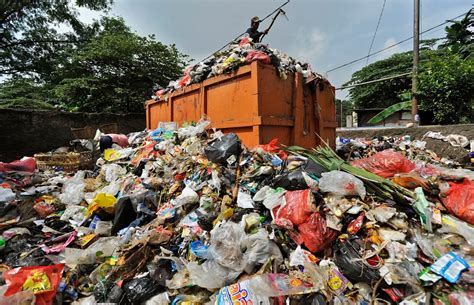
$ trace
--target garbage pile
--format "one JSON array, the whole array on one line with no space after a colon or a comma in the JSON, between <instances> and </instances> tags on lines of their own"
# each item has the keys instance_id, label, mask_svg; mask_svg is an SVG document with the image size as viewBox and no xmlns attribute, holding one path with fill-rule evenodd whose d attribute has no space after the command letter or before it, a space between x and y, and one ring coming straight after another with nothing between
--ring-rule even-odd
<instances>
[{"instance_id":1,"label":"garbage pile","mask_svg":"<svg viewBox=\"0 0 474 305\"><path fill-rule=\"evenodd\" d=\"M152 98L156 100L167 100L167 95L176 90L192 84L199 83L208 78L231 72L237 70L240 66L247 65L254 61L258 61L267 64L273 65L281 78L286 79L288 74L292 74L296 72L301 73L305 79L314 78L324 78L312 71L310 65L299 61L278 50L270 48L266 45L259 43L253 43L251 38L244 37L235 41L228 46L226 50L214 54L207 59L187 68L184 72L183 77L178 80L171 81L167 87L158 89Z\"/></svg>"},{"instance_id":2,"label":"garbage pile","mask_svg":"<svg viewBox=\"0 0 474 305\"><path fill-rule=\"evenodd\" d=\"M14 164L0 164L0 212L2 292L0 304L93 304L104 303L127 304L451 304L471 305L474 295L474 172L459 171L418 161L389 148L349 163L327 148L309 150L298 147L280 148L277 140L251 149L244 147L236 134L207 131L208 121L201 122L179 128L173 123L160 124L157 130L129 134L129 148L105 150L93 171L62 172L34 170L34 159Z\"/></svg>"},{"instance_id":3,"label":"garbage pile","mask_svg":"<svg viewBox=\"0 0 474 305\"><path fill-rule=\"evenodd\" d=\"M363 158L387 149L393 149L401 152L409 158L418 162L422 162L434 165L440 165L450 167L459 167L474 164L474 159L470 161L470 155L474 156L474 138L470 141L466 136L452 134L445 136L438 132L433 132L429 131L420 139L411 139L410 135L400 137L390 136L377 137L370 139L363 138L347 139L339 136L336 140L336 148L339 155L346 160ZM453 148L449 155L442 155L444 151L437 148L438 154L433 149L444 145ZM430 140L431 145L427 145ZM451 144L443 144L447 142Z\"/></svg>"}]
</instances>

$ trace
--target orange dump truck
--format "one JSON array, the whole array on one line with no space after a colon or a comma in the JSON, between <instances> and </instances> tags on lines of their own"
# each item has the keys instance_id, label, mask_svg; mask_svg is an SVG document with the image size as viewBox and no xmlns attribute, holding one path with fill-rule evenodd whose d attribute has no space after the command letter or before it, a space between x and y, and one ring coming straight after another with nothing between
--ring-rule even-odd
<instances>
[{"instance_id":1,"label":"orange dump truck","mask_svg":"<svg viewBox=\"0 0 474 305\"><path fill-rule=\"evenodd\" d=\"M297 145L309 148L322 144L321 138L334 147L335 139L336 120L334 87L325 79L304 79L300 73L288 74L286 79L280 78L276 69L272 65L268 65L255 61L249 65L243 66L231 74L226 74L210 78L200 83L187 86L171 93L166 101L157 101L151 100L146 103L146 117L148 130L157 128L159 122L168 122L173 121L180 124L184 122L197 121L204 116L211 121L211 127L227 132L232 132L237 134L246 146L251 147L267 143L274 138L278 138L281 144L290 145Z\"/></svg>"}]
</instances>

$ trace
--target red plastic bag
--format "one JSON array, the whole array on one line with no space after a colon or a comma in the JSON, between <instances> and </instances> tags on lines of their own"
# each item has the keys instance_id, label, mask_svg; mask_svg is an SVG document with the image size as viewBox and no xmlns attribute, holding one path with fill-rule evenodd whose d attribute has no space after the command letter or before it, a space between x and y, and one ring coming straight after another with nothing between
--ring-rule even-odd
<instances>
[{"instance_id":1,"label":"red plastic bag","mask_svg":"<svg viewBox=\"0 0 474 305\"><path fill-rule=\"evenodd\" d=\"M247 44L251 43L250 42L249 38L247 37L245 37L241 39L239 43L240 46Z\"/></svg>"},{"instance_id":2,"label":"red plastic bag","mask_svg":"<svg viewBox=\"0 0 474 305\"><path fill-rule=\"evenodd\" d=\"M285 204L276 208L275 219L279 221L286 220L290 221L294 225L299 225L307 221L307 220L315 210L312 204L313 198L311 191L309 189L307 190L286 191L285 196Z\"/></svg>"},{"instance_id":3,"label":"red plastic bag","mask_svg":"<svg viewBox=\"0 0 474 305\"><path fill-rule=\"evenodd\" d=\"M278 143L279 142L278 138L274 138L268 144L264 144L257 146L260 148L264 151L269 153L273 153L277 155L281 160L285 160L288 156L286 152L280 149L280 147Z\"/></svg>"},{"instance_id":4,"label":"red plastic bag","mask_svg":"<svg viewBox=\"0 0 474 305\"><path fill-rule=\"evenodd\" d=\"M184 77L179 80L178 83L178 84L181 88L187 86L189 83L191 79L189 74L190 72L193 68L193 66L189 66L184 72Z\"/></svg>"},{"instance_id":5,"label":"red plastic bag","mask_svg":"<svg viewBox=\"0 0 474 305\"><path fill-rule=\"evenodd\" d=\"M316 212L311 215L305 223L299 225L298 229L306 247L312 252L316 253L321 251L325 249L331 245L337 237L339 233L332 229L327 227L325 219L320 214Z\"/></svg>"},{"instance_id":6,"label":"red plastic bag","mask_svg":"<svg viewBox=\"0 0 474 305\"><path fill-rule=\"evenodd\" d=\"M415 164L409 160L400 153L392 150L386 150L379 152L370 157L352 161L350 165L361 168L385 178L393 177L395 174L402 173L407 173L415 169Z\"/></svg>"},{"instance_id":7,"label":"red plastic bag","mask_svg":"<svg viewBox=\"0 0 474 305\"><path fill-rule=\"evenodd\" d=\"M35 170L36 166L36 162L35 158L29 157L24 157L20 160L16 160L9 163L6 163L0 162L0 172L20 171L25 172L32 172Z\"/></svg>"},{"instance_id":8,"label":"red plastic bag","mask_svg":"<svg viewBox=\"0 0 474 305\"><path fill-rule=\"evenodd\" d=\"M462 183L457 183L449 182L450 186L448 190L441 198L444 205L450 213L454 214L457 217L473 225L474 225L474 181L465 178Z\"/></svg>"},{"instance_id":9,"label":"red plastic bag","mask_svg":"<svg viewBox=\"0 0 474 305\"><path fill-rule=\"evenodd\" d=\"M51 204L49 204L45 202L37 202L33 207L33 209L37 212L40 217L41 218L45 218L49 215L55 212L55 207Z\"/></svg>"},{"instance_id":10,"label":"red plastic bag","mask_svg":"<svg viewBox=\"0 0 474 305\"><path fill-rule=\"evenodd\" d=\"M164 92L164 89L159 89L161 90L157 90L155 93L155 96L159 98L158 99L162 100L161 99Z\"/></svg>"},{"instance_id":11,"label":"red plastic bag","mask_svg":"<svg viewBox=\"0 0 474 305\"><path fill-rule=\"evenodd\" d=\"M59 285L64 267L64 264L56 264L58 265L42 266L37 266L21 267L9 270L3 274L5 280L8 287L3 296L11 296L18 292L27 290L32 291L36 297L36 305L48 305L52 303Z\"/></svg>"},{"instance_id":12,"label":"red plastic bag","mask_svg":"<svg viewBox=\"0 0 474 305\"><path fill-rule=\"evenodd\" d=\"M265 53L261 51L250 51L247 55L245 60L246 60L247 63L249 63L253 61L258 60L266 64L270 64L271 62L270 57Z\"/></svg>"}]
</instances>

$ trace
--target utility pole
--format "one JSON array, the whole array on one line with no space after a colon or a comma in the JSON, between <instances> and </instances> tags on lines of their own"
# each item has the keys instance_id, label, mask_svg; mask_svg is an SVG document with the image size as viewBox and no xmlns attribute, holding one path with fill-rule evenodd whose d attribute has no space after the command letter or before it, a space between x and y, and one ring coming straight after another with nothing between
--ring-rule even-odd
<instances>
[{"instance_id":1,"label":"utility pole","mask_svg":"<svg viewBox=\"0 0 474 305\"><path fill-rule=\"evenodd\" d=\"M420 0L414 0L414 8L413 41L413 64L412 87L412 121L416 127L419 122L417 93L418 89L418 76L419 54L419 46L420 24Z\"/></svg>"}]
</instances>

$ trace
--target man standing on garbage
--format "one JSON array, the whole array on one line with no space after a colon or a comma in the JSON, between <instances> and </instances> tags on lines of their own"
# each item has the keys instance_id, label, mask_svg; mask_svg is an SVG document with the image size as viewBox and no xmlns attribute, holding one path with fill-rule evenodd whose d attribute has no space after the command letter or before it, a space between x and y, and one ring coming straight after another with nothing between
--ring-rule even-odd
<instances>
[{"instance_id":1,"label":"man standing on garbage","mask_svg":"<svg viewBox=\"0 0 474 305\"><path fill-rule=\"evenodd\" d=\"M269 29L264 30L263 32L259 32L258 29L259 25L261 21L260 21L259 17L256 16L251 19L251 26L248 30L247 28L246 34L251 38L254 43L259 43L260 41L261 36L265 34L265 35L268 34Z\"/></svg>"}]
</instances>

